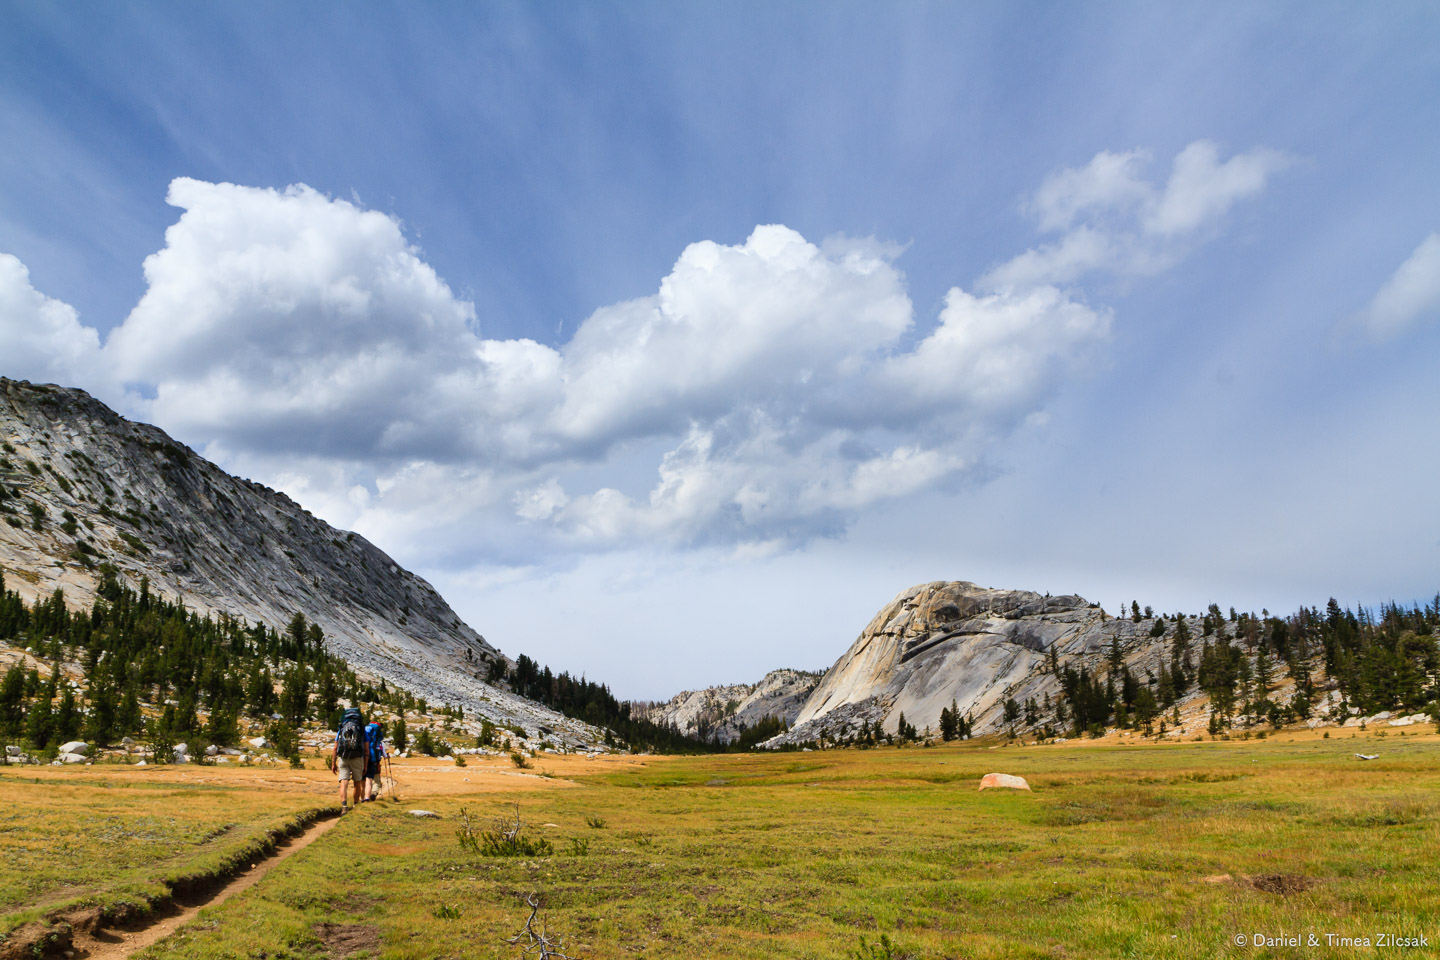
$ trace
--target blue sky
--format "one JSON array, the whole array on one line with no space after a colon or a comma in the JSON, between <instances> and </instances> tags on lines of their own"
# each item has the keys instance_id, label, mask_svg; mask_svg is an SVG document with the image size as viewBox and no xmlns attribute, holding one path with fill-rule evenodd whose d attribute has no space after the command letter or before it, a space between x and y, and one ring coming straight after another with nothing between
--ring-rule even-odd
<instances>
[{"instance_id":1,"label":"blue sky","mask_svg":"<svg viewBox=\"0 0 1440 960\"><path fill-rule=\"evenodd\" d=\"M882 603L910 582L954 578L1185 610L1424 598L1440 587L1440 419L1440 122L1440 16L1430 4L625 5L1 5L0 17L0 259L0 374L80 384L131 415L156 422L230 469L283 488L336 524L359 529L433 582L496 645L607 679L623 696L662 697L686 686L754 679L772 666L828 666Z\"/></svg>"}]
</instances>

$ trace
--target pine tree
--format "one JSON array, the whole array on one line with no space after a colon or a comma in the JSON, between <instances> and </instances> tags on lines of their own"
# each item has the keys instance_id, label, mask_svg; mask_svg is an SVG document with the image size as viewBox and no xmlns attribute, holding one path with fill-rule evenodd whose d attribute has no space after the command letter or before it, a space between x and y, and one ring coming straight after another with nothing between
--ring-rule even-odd
<instances>
[{"instance_id":1,"label":"pine tree","mask_svg":"<svg viewBox=\"0 0 1440 960\"><path fill-rule=\"evenodd\" d=\"M1177 695L1173 674L1162 662L1160 666L1160 672L1156 690L1155 697L1161 705L1168 707L1176 701Z\"/></svg>"},{"instance_id":2,"label":"pine tree","mask_svg":"<svg viewBox=\"0 0 1440 960\"><path fill-rule=\"evenodd\" d=\"M117 697L113 682L107 678L102 682L94 685L90 690L90 712L85 724L85 738L100 747L108 746L115 738L115 725L117 710Z\"/></svg>"},{"instance_id":3,"label":"pine tree","mask_svg":"<svg viewBox=\"0 0 1440 960\"><path fill-rule=\"evenodd\" d=\"M328 661L322 664L316 685L317 705L317 711L319 716L327 721L333 720L338 711L339 690L334 673ZM354 697L352 703L358 701L358 697Z\"/></svg>"},{"instance_id":4,"label":"pine tree","mask_svg":"<svg viewBox=\"0 0 1440 960\"><path fill-rule=\"evenodd\" d=\"M1254 674L1256 713L1264 713L1268 708L1268 689L1271 678L1271 667L1266 645L1262 643L1257 650L1255 657Z\"/></svg>"},{"instance_id":5,"label":"pine tree","mask_svg":"<svg viewBox=\"0 0 1440 960\"><path fill-rule=\"evenodd\" d=\"M304 659L304 648L307 630L307 623L303 612L297 610L292 617L286 629L286 636L292 646L292 655L288 658L300 661Z\"/></svg>"},{"instance_id":6,"label":"pine tree","mask_svg":"<svg viewBox=\"0 0 1440 960\"><path fill-rule=\"evenodd\" d=\"M72 688L66 683L63 693L60 706L55 715L54 730L54 738L62 743L73 740L79 735L82 718L77 706Z\"/></svg>"},{"instance_id":7,"label":"pine tree","mask_svg":"<svg viewBox=\"0 0 1440 960\"><path fill-rule=\"evenodd\" d=\"M140 707L138 685L132 678L126 685L116 716L116 728L121 735L140 734L143 724L143 715Z\"/></svg>"},{"instance_id":8,"label":"pine tree","mask_svg":"<svg viewBox=\"0 0 1440 960\"><path fill-rule=\"evenodd\" d=\"M205 739L210 743L219 746L233 746L240 740L236 715L228 708L216 708L211 711L205 730Z\"/></svg>"},{"instance_id":9,"label":"pine tree","mask_svg":"<svg viewBox=\"0 0 1440 960\"><path fill-rule=\"evenodd\" d=\"M1183 614L1177 614L1174 619L1175 625L1175 635L1172 641L1172 649L1177 650L1183 654L1190 646L1191 633L1186 619Z\"/></svg>"},{"instance_id":10,"label":"pine tree","mask_svg":"<svg viewBox=\"0 0 1440 960\"><path fill-rule=\"evenodd\" d=\"M280 699L280 711L286 720L295 726L301 725L309 717L309 669L302 663L294 666L287 670L284 679L284 683Z\"/></svg>"},{"instance_id":11,"label":"pine tree","mask_svg":"<svg viewBox=\"0 0 1440 960\"><path fill-rule=\"evenodd\" d=\"M26 736L35 749L43 751L52 742L55 725L53 706L51 700L42 694L31 708L27 717Z\"/></svg>"},{"instance_id":12,"label":"pine tree","mask_svg":"<svg viewBox=\"0 0 1440 960\"><path fill-rule=\"evenodd\" d=\"M1012 725L1021 717L1021 708L1019 704L1013 696L1007 698L1003 704L1003 721L1008 726Z\"/></svg>"},{"instance_id":13,"label":"pine tree","mask_svg":"<svg viewBox=\"0 0 1440 960\"><path fill-rule=\"evenodd\" d=\"M177 737L181 737L188 743L197 739L201 731L201 727L199 722L195 695L192 690L187 690L180 695L177 708L170 729Z\"/></svg>"},{"instance_id":14,"label":"pine tree","mask_svg":"<svg viewBox=\"0 0 1440 960\"><path fill-rule=\"evenodd\" d=\"M166 764L174 761L174 748L177 742L175 732L176 714L174 706L167 705L160 717L151 719L146 732L150 747L151 763Z\"/></svg>"},{"instance_id":15,"label":"pine tree","mask_svg":"<svg viewBox=\"0 0 1440 960\"><path fill-rule=\"evenodd\" d=\"M22 730L25 717L23 700L25 679L23 670L18 663L11 666L0 685L0 737L9 738L18 736Z\"/></svg>"},{"instance_id":16,"label":"pine tree","mask_svg":"<svg viewBox=\"0 0 1440 960\"><path fill-rule=\"evenodd\" d=\"M1147 728L1158 712L1158 706L1154 695L1147 686L1142 686L1136 694L1134 706L1134 717L1136 724Z\"/></svg>"}]
</instances>

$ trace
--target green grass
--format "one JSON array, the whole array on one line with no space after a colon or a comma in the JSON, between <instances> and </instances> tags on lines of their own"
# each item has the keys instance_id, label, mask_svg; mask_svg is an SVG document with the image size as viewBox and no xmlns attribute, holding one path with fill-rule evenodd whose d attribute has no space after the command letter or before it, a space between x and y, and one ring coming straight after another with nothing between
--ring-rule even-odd
<instances>
[{"instance_id":1,"label":"green grass","mask_svg":"<svg viewBox=\"0 0 1440 960\"><path fill-rule=\"evenodd\" d=\"M893 957L1313 957L1317 948L1234 946L1235 935L1368 935L1383 930L1437 937L1440 908L1440 753L1433 738L1386 742L1381 761L1361 764L1345 740L986 749L983 745L779 755L660 759L641 770L584 776L578 789L426 800L444 820L415 820L400 806L379 803L345 819L321 842L279 865L261 884L145 954L148 958L323 958L322 923L370 928L386 960L521 956L502 939L518 932L529 912L522 898L538 893L549 929L566 936L566 952L577 957L737 958L877 956L881 937ZM518 799L528 834L550 840L556 853L543 857L486 857L461 849L455 837L459 808L497 819ZM989 771L1027 776L1036 792L977 791L978 778ZM1373 956L1376 951L1327 946L1325 957Z\"/></svg>"},{"instance_id":2,"label":"green grass","mask_svg":"<svg viewBox=\"0 0 1440 960\"><path fill-rule=\"evenodd\" d=\"M0 916L0 936L42 916L75 907L98 906L144 910L149 901L166 893L166 885L222 867L229 859L250 850L259 837L327 804L322 800L296 793L256 791L252 788L146 783L137 776L86 775L70 770L27 779L8 771L0 777Z\"/></svg>"}]
</instances>

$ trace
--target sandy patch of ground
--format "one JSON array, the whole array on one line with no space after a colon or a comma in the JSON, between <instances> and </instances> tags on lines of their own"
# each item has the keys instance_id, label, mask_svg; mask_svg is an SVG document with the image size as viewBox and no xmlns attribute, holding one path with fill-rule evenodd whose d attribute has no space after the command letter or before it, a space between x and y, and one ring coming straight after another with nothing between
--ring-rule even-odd
<instances>
[{"instance_id":1,"label":"sandy patch of ground","mask_svg":"<svg viewBox=\"0 0 1440 960\"><path fill-rule=\"evenodd\" d=\"M391 761L389 765L400 798L503 792L523 792L573 788L577 784L568 777L641 768L652 758L624 756L543 755L532 760L532 769L518 770L507 757L467 757L465 767L457 767L453 761L430 758L406 758ZM21 778L57 783L100 780L171 785L212 785L333 796L338 794L338 782L320 760L307 759L305 768L297 771L286 766L230 763L205 766L195 764L144 766L104 763L58 767L46 765L0 767L1 772Z\"/></svg>"}]
</instances>

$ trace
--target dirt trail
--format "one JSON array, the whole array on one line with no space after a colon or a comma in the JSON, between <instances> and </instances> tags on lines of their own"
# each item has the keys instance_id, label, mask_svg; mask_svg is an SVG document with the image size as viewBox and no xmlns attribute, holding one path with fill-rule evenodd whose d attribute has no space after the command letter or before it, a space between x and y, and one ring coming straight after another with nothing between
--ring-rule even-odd
<instances>
[{"instance_id":1,"label":"dirt trail","mask_svg":"<svg viewBox=\"0 0 1440 960\"><path fill-rule=\"evenodd\" d=\"M271 856L256 862L254 867L205 897L175 908L163 914L156 922L136 930L105 930L77 935L71 947L74 957L90 960L117 960L128 957L156 943L193 919L200 909L222 903L232 896L252 887L280 862L316 841L340 821L337 817L315 822L300 835L279 846Z\"/></svg>"}]
</instances>

